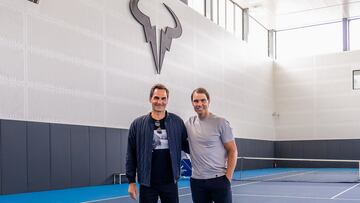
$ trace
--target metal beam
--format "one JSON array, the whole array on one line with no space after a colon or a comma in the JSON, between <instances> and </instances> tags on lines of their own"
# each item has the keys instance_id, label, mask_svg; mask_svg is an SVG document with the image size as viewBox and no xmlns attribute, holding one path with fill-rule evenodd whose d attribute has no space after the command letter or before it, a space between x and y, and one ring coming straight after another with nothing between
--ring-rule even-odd
<instances>
[{"instance_id":1,"label":"metal beam","mask_svg":"<svg viewBox=\"0 0 360 203\"><path fill-rule=\"evenodd\" d=\"M349 37L349 22L348 18L343 18L342 20L343 36L343 51L348 51L350 50Z\"/></svg>"},{"instance_id":2,"label":"metal beam","mask_svg":"<svg viewBox=\"0 0 360 203\"><path fill-rule=\"evenodd\" d=\"M242 40L246 41L246 42L248 41L249 29L249 10L250 9L246 8L242 10Z\"/></svg>"},{"instance_id":3,"label":"metal beam","mask_svg":"<svg viewBox=\"0 0 360 203\"><path fill-rule=\"evenodd\" d=\"M276 57L276 32L273 28L272 30L268 30L268 56L273 59L277 58Z\"/></svg>"}]
</instances>

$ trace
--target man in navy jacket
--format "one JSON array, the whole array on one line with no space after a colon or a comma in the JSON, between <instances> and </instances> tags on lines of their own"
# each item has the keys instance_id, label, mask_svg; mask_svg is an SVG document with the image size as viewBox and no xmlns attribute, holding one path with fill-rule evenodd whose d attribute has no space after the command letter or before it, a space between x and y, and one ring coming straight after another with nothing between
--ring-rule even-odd
<instances>
[{"instance_id":1,"label":"man in navy jacket","mask_svg":"<svg viewBox=\"0 0 360 203\"><path fill-rule=\"evenodd\" d=\"M140 203L157 203L159 196L162 203L179 203L177 181L180 176L181 149L189 154L189 148L187 140L187 132L183 120L178 116L172 113L166 112L166 106L168 102L169 92L167 88L161 84L156 84L151 88L149 100L152 106L152 110L150 113L137 118L132 123L129 130L128 145L126 161L126 174L130 184L128 191L131 198L135 200L137 199L136 175L140 188Z\"/></svg>"}]
</instances>

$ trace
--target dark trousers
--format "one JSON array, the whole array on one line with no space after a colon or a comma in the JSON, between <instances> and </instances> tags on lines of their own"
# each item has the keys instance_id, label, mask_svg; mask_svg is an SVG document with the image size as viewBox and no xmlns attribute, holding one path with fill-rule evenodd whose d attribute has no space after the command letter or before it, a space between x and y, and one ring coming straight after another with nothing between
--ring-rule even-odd
<instances>
[{"instance_id":1,"label":"dark trousers","mask_svg":"<svg viewBox=\"0 0 360 203\"><path fill-rule=\"evenodd\" d=\"M231 186L230 182L225 175L220 177L209 179L195 179L191 178L190 181L191 186L192 198L194 203L213 203L211 202L220 203L232 203L232 197Z\"/></svg>"},{"instance_id":2,"label":"dark trousers","mask_svg":"<svg viewBox=\"0 0 360 203\"><path fill-rule=\"evenodd\" d=\"M140 203L157 203L160 196L161 203L177 203L179 202L178 191L178 187L176 183L169 183L171 184L156 185L148 187L146 186L140 185Z\"/></svg>"}]
</instances>

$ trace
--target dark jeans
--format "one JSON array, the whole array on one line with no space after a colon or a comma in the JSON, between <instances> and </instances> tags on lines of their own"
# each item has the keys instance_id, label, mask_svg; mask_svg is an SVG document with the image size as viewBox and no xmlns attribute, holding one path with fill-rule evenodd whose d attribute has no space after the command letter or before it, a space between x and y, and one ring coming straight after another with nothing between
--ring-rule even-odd
<instances>
[{"instance_id":1,"label":"dark jeans","mask_svg":"<svg viewBox=\"0 0 360 203\"><path fill-rule=\"evenodd\" d=\"M156 203L158 202L158 198L160 197L161 203L177 203L179 202L178 191L178 187L176 183L169 183L171 184L156 185L148 187L146 186L140 185L140 203Z\"/></svg>"},{"instance_id":2,"label":"dark jeans","mask_svg":"<svg viewBox=\"0 0 360 203\"><path fill-rule=\"evenodd\" d=\"M190 180L191 186L192 198L194 203L213 203L211 202L220 203L231 203L232 201L231 185L229 180L228 180L226 176L222 176L220 177L209 179L195 179L191 178Z\"/></svg>"}]
</instances>

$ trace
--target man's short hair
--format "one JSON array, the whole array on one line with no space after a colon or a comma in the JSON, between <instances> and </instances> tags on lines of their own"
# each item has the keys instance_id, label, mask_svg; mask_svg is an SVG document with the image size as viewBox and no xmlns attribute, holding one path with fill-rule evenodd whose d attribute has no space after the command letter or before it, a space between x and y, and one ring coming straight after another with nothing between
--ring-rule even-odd
<instances>
[{"instance_id":1,"label":"man's short hair","mask_svg":"<svg viewBox=\"0 0 360 203\"><path fill-rule=\"evenodd\" d=\"M210 96L208 92L205 88L200 87L198 88L197 88L192 92L191 97L191 101L193 101L193 97L194 93L201 94L205 94L207 98L208 101L210 101Z\"/></svg>"},{"instance_id":2,"label":"man's short hair","mask_svg":"<svg viewBox=\"0 0 360 203\"><path fill-rule=\"evenodd\" d=\"M153 86L152 87L150 91L150 99L151 99L154 93L155 89L165 90L166 92L167 98L169 98L169 91L166 87L165 85L161 84L156 84Z\"/></svg>"}]
</instances>

